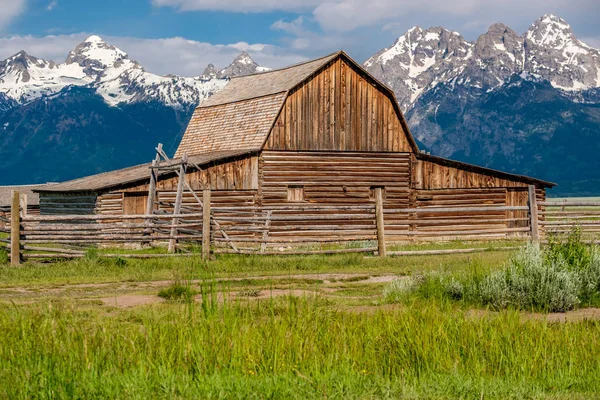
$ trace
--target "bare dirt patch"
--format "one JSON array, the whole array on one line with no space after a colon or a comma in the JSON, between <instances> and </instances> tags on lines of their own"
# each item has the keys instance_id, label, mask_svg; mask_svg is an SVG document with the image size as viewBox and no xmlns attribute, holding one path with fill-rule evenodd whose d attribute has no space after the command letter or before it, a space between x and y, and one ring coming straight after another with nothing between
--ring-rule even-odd
<instances>
[{"instance_id":1,"label":"bare dirt patch","mask_svg":"<svg viewBox=\"0 0 600 400\"><path fill-rule=\"evenodd\" d=\"M102 298L99 300L106 305L121 308L133 307L163 302L165 300L157 296L147 295L122 295L118 296Z\"/></svg>"},{"instance_id":2,"label":"bare dirt patch","mask_svg":"<svg viewBox=\"0 0 600 400\"><path fill-rule=\"evenodd\" d=\"M522 322L533 321L545 321L553 323L579 322L587 320L600 320L600 308L583 308L580 309L569 311L562 313L545 313L523 312L520 313L520 318ZM481 318L488 317L494 317L499 315L500 312L477 309L472 309L467 312L465 316L470 317Z\"/></svg>"}]
</instances>

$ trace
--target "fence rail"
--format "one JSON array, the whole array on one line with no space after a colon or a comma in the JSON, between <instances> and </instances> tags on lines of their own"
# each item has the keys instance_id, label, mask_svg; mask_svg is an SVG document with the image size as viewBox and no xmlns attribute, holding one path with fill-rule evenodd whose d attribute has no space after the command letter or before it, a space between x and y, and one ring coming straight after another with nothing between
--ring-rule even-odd
<instances>
[{"instance_id":1,"label":"fence rail","mask_svg":"<svg viewBox=\"0 0 600 400\"><path fill-rule=\"evenodd\" d=\"M202 244L202 255L207 258L210 253L225 254L317 254L362 253L409 255L415 251L388 251L386 245L392 242L461 239L467 240L502 239L546 240L549 235L564 235L577 226L589 241L600 234L600 201L536 201L535 188L530 187L528 206L509 206L500 204L480 205L455 205L407 207L403 208L385 207L381 190L375 189L375 203L364 205L320 205L298 204L270 206L211 206L210 191L203 191L203 205L192 208L183 207L175 214L157 212L147 215L31 215L24 210L17 192L13 196L11 209L0 208L0 246L9 247L12 263L16 265L24 258L76 258L85 256L84 246L161 246L168 244L169 251L173 251L182 244ZM165 257L167 254L102 254L108 257ZM443 250L443 252L474 252L482 249Z\"/></svg>"}]
</instances>

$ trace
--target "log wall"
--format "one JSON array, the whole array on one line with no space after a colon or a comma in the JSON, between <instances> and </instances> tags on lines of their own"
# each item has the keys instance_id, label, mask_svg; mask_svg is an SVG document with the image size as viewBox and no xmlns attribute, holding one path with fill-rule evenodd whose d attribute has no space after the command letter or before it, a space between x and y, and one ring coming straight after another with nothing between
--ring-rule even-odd
<instances>
[{"instance_id":1,"label":"log wall","mask_svg":"<svg viewBox=\"0 0 600 400\"><path fill-rule=\"evenodd\" d=\"M259 160L260 201L266 210L271 206L279 206L287 204L323 206L330 205L374 205L373 187L385 187L384 207L389 208L407 208L409 204L410 168L410 153L378 153L294 152L264 151ZM354 235L358 237L373 237L374 221L372 212L368 218L349 218L354 211L349 211L338 220L318 221L325 226L347 226L348 230L344 235ZM408 229L407 214L388 214L386 229L388 235L395 237L406 235ZM316 237L331 234L325 227L321 233L287 231L278 233L277 229L282 223L272 222L272 235L288 236L296 234L305 236L309 234ZM296 187L301 186L304 190L304 202L288 202L288 190L289 186ZM314 220L297 221L297 224L314 225ZM364 210L355 214L365 215ZM337 231L333 236L341 234Z\"/></svg>"},{"instance_id":2,"label":"log wall","mask_svg":"<svg viewBox=\"0 0 600 400\"><path fill-rule=\"evenodd\" d=\"M98 194L94 192L80 193L59 193L48 192L44 193L40 193L40 215L84 215L93 214L98 211Z\"/></svg>"},{"instance_id":3,"label":"log wall","mask_svg":"<svg viewBox=\"0 0 600 400\"><path fill-rule=\"evenodd\" d=\"M266 150L296 150L363 151L382 152L386 151L411 152L411 147L407 134L400 121L401 116L393 98L379 87L371 78L339 57L323 70L290 93L277 119L265 146Z\"/></svg>"}]
</instances>

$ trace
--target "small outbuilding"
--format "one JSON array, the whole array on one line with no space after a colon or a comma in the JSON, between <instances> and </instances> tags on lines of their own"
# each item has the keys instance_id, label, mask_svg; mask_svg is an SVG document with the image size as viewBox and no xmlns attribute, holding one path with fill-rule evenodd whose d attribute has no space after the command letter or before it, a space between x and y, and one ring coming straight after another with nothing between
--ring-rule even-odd
<instances>
[{"instance_id":1,"label":"small outbuilding","mask_svg":"<svg viewBox=\"0 0 600 400\"><path fill-rule=\"evenodd\" d=\"M172 162L176 165L187 156L186 181L194 191L212 189L212 206L252 206L263 208L293 204L314 205L361 205L374 203L374 189L381 188L384 194L384 207L392 211L386 215L386 235L393 240L405 240L416 228L426 237L428 232L456 232L464 217L447 215L446 224L427 223L427 213L413 214L405 210L432 207L459 207L488 205L527 206L528 186L534 184L538 200L544 200L546 191L553 183L525 176L512 174L433 156L421 152L412 136L392 90L377 80L342 51L318 59L281 69L231 79L225 88L199 105L193 115ZM158 169L152 210L148 209L151 169L150 163L36 189L39 194L41 214L141 214L153 212L172 212L178 179L174 168ZM475 212L469 230L501 226L506 227L507 219L514 218L513 227L519 227L527 211ZM198 204L191 193L185 193L182 211L197 211Z\"/></svg>"}]
</instances>

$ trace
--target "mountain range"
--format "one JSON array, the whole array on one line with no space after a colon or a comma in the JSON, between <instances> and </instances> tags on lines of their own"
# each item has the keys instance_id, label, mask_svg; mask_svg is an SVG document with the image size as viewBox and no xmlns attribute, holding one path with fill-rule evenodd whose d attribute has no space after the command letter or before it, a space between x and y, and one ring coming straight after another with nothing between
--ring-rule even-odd
<instances>
[{"instance_id":1,"label":"mountain range","mask_svg":"<svg viewBox=\"0 0 600 400\"><path fill-rule=\"evenodd\" d=\"M414 27L363 63L367 70L394 90L414 135L422 148L434 154L512 172L527 174L559 183L553 195L600 195L600 173L597 162L600 146L600 52L578 40L567 23L559 17L546 15L536 20L522 36L503 24L494 24L474 42L467 41L458 33L439 27L424 29ZM211 64L197 77L161 76L148 72L124 52L92 35L75 48L61 64L36 58L22 51L0 63L0 172L0 184L35 183L64 180L144 162L152 158L153 145L160 141L169 150L174 150L196 105L226 85L230 77L269 70L255 63L248 53L242 53L226 68L219 70Z\"/></svg>"}]
</instances>

